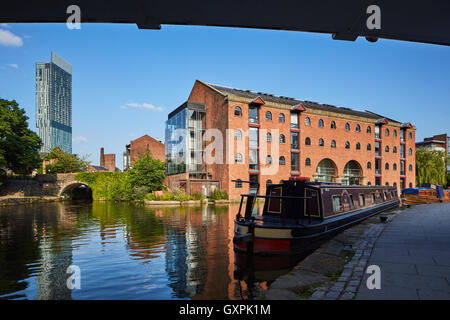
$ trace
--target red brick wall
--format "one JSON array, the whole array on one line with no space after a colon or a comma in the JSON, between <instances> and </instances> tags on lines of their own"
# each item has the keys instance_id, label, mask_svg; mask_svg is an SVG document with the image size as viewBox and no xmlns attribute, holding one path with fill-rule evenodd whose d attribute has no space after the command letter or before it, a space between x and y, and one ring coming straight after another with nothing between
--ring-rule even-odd
<instances>
[{"instance_id":1,"label":"red brick wall","mask_svg":"<svg viewBox=\"0 0 450 320\"><path fill-rule=\"evenodd\" d=\"M115 154L104 154L105 164L104 162L104 167L108 169L108 171L113 172L114 172L116 167L115 162Z\"/></svg>"},{"instance_id":2,"label":"red brick wall","mask_svg":"<svg viewBox=\"0 0 450 320\"><path fill-rule=\"evenodd\" d=\"M155 159L165 162L165 148L164 144L147 135L141 137L130 142L130 161L131 167L135 161L139 159L141 156L145 156L147 150L149 151L151 156Z\"/></svg>"}]
</instances>

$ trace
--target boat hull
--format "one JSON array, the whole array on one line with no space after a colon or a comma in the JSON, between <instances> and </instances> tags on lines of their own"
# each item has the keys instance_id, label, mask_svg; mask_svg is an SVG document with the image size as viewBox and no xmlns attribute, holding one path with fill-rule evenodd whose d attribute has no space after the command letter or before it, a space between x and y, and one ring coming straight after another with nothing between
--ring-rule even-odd
<instances>
[{"instance_id":1,"label":"boat hull","mask_svg":"<svg viewBox=\"0 0 450 320\"><path fill-rule=\"evenodd\" d=\"M319 244L322 240L339 232L372 216L399 206L399 200L394 200L383 204L363 209L336 217L325 219L321 223L309 224L285 224L281 221L278 225L271 223L264 223L264 221L235 220L235 226L234 249L239 252L244 252L265 255L274 255L279 254L284 255L297 254L308 250Z\"/></svg>"}]
</instances>

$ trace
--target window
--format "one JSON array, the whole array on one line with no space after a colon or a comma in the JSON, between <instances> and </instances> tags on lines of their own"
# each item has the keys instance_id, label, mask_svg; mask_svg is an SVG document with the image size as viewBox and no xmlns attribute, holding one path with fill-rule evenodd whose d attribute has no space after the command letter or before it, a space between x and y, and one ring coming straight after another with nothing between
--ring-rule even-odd
<instances>
[{"instance_id":1,"label":"window","mask_svg":"<svg viewBox=\"0 0 450 320\"><path fill-rule=\"evenodd\" d=\"M371 199L373 205L376 201L375 193L371 193Z\"/></svg>"},{"instance_id":2,"label":"window","mask_svg":"<svg viewBox=\"0 0 450 320\"><path fill-rule=\"evenodd\" d=\"M356 149L358 150L362 149L361 148L359 141L356 145Z\"/></svg>"},{"instance_id":3,"label":"window","mask_svg":"<svg viewBox=\"0 0 450 320\"><path fill-rule=\"evenodd\" d=\"M311 145L311 141L309 137L308 136L305 140L305 145Z\"/></svg>"},{"instance_id":4,"label":"window","mask_svg":"<svg viewBox=\"0 0 450 320\"><path fill-rule=\"evenodd\" d=\"M345 126L345 130L348 131L350 130L350 126L349 123L346 123Z\"/></svg>"},{"instance_id":5,"label":"window","mask_svg":"<svg viewBox=\"0 0 450 320\"><path fill-rule=\"evenodd\" d=\"M380 142L375 142L375 156L381 156L380 146Z\"/></svg>"},{"instance_id":6,"label":"window","mask_svg":"<svg viewBox=\"0 0 450 320\"><path fill-rule=\"evenodd\" d=\"M397 137L397 130L394 129L393 134L394 137Z\"/></svg>"},{"instance_id":7,"label":"window","mask_svg":"<svg viewBox=\"0 0 450 320\"><path fill-rule=\"evenodd\" d=\"M238 129L235 131L235 139L238 140L242 140L242 131Z\"/></svg>"},{"instance_id":8,"label":"window","mask_svg":"<svg viewBox=\"0 0 450 320\"><path fill-rule=\"evenodd\" d=\"M319 140L319 146L323 147L324 145L324 141L321 137Z\"/></svg>"},{"instance_id":9,"label":"window","mask_svg":"<svg viewBox=\"0 0 450 320\"><path fill-rule=\"evenodd\" d=\"M336 129L336 125L335 121L331 121L331 125L330 125L332 129Z\"/></svg>"},{"instance_id":10,"label":"window","mask_svg":"<svg viewBox=\"0 0 450 320\"><path fill-rule=\"evenodd\" d=\"M379 175L380 173L381 175L381 159L375 159L375 174Z\"/></svg>"},{"instance_id":11,"label":"window","mask_svg":"<svg viewBox=\"0 0 450 320\"><path fill-rule=\"evenodd\" d=\"M318 123L318 126L321 128L325 127L324 126L324 122L321 118Z\"/></svg>"},{"instance_id":12,"label":"window","mask_svg":"<svg viewBox=\"0 0 450 320\"><path fill-rule=\"evenodd\" d=\"M271 185L272 184L272 180L268 179L266 182L266 187Z\"/></svg>"},{"instance_id":13,"label":"window","mask_svg":"<svg viewBox=\"0 0 450 320\"><path fill-rule=\"evenodd\" d=\"M285 121L285 115L282 113L280 113L279 116L279 122L280 122L284 123Z\"/></svg>"},{"instance_id":14,"label":"window","mask_svg":"<svg viewBox=\"0 0 450 320\"><path fill-rule=\"evenodd\" d=\"M359 124L357 124L355 128L356 132L361 132L361 129Z\"/></svg>"},{"instance_id":15,"label":"window","mask_svg":"<svg viewBox=\"0 0 450 320\"><path fill-rule=\"evenodd\" d=\"M385 152L389 152L389 146L386 146L385 148Z\"/></svg>"},{"instance_id":16,"label":"window","mask_svg":"<svg viewBox=\"0 0 450 320\"><path fill-rule=\"evenodd\" d=\"M243 161L243 159L242 155L243 154L237 153L235 157L235 162L238 163L242 163Z\"/></svg>"},{"instance_id":17,"label":"window","mask_svg":"<svg viewBox=\"0 0 450 320\"><path fill-rule=\"evenodd\" d=\"M395 145L393 148L393 153L397 153L397 148Z\"/></svg>"},{"instance_id":18,"label":"window","mask_svg":"<svg viewBox=\"0 0 450 320\"><path fill-rule=\"evenodd\" d=\"M311 118L307 117L305 119L305 126L310 126L311 124L310 119Z\"/></svg>"},{"instance_id":19,"label":"window","mask_svg":"<svg viewBox=\"0 0 450 320\"><path fill-rule=\"evenodd\" d=\"M272 164L272 157L269 155L267 155L266 158L266 164Z\"/></svg>"},{"instance_id":20,"label":"window","mask_svg":"<svg viewBox=\"0 0 450 320\"><path fill-rule=\"evenodd\" d=\"M282 134L280 134L279 138L279 142L283 144L285 143L285 136Z\"/></svg>"},{"instance_id":21,"label":"window","mask_svg":"<svg viewBox=\"0 0 450 320\"><path fill-rule=\"evenodd\" d=\"M371 162L369 162L371 161L367 162L367 169L371 169Z\"/></svg>"},{"instance_id":22,"label":"window","mask_svg":"<svg viewBox=\"0 0 450 320\"><path fill-rule=\"evenodd\" d=\"M371 182L369 180L368 185L371 185Z\"/></svg>"},{"instance_id":23,"label":"window","mask_svg":"<svg viewBox=\"0 0 450 320\"><path fill-rule=\"evenodd\" d=\"M342 204L342 200L340 196L334 196L332 197L333 201L333 212L337 213L342 211L343 209Z\"/></svg>"},{"instance_id":24,"label":"window","mask_svg":"<svg viewBox=\"0 0 450 320\"><path fill-rule=\"evenodd\" d=\"M285 157L283 156L282 155L279 159L279 164L281 165L285 165Z\"/></svg>"},{"instance_id":25,"label":"window","mask_svg":"<svg viewBox=\"0 0 450 320\"><path fill-rule=\"evenodd\" d=\"M249 122L252 123L258 123L258 109L255 107L249 107Z\"/></svg>"},{"instance_id":26,"label":"window","mask_svg":"<svg viewBox=\"0 0 450 320\"><path fill-rule=\"evenodd\" d=\"M400 175L405 175L405 161L400 161Z\"/></svg>"},{"instance_id":27,"label":"window","mask_svg":"<svg viewBox=\"0 0 450 320\"><path fill-rule=\"evenodd\" d=\"M299 155L300 154L292 152L294 153L291 153L291 171L299 171Z\"/></svg>"},{"instance_id":28,"label":"window","mask_svg":"<svg viewBox=\"0 0 450 320\"><path fill-rule=\"evenodd\" d=\"M400 131L400 141L403 142L404 140L404 131L402 128Z\"/></svg>"},{"instance_id":29,"label":"window","mask_svg":"<svg viewBox=\"0 0 450 320\"><path fill-rule=\"evenodd\" d=\"M258 170L258 150L256 149L249 149L249 169L252 170Z\"/></svg>"},{"instance_id":30,"label":"window","mask_svg":"<svg viewBox=\"0 0 450 320\"><path fill-rule=\"evenodd\" d=\"M411 138L412 140L412 133L410 131L408 136L410 140Z\"/></svg>"},{"instance_id":31,"label":"window","mask_svg":"<svg viewBox=\"0 0 450 320\"><path fill-rule=\"evenodd\" d=\"M411 147L408 152L410 156L411 154L412 156L412 152L413 154Z\"/></svg>"},{"instance_id":32,"label":"window","mask_svg":"<svg viewBox=\"0 0 450 320\"><path fill-rule=\"evenodd\" d=\"M336 148L336 144L335 140L332 140L331 142L331 146L332 148Z\"/></svg>"},{"instance_id":33,"label":"window","mask_svg":"<svg viewBox=\"0 0 450 320\"><path fill-rule=\"evenodd\" d=\"M349 195L349 202L350 208L352 211L355 207L354 206L353 195Z\"/></svg>"},{"instance_id":34,"label":"window","mask_svg":"<svg viewBox=\"0 0 450 320\"><path fill-rule=\"evenodd\" d=\"M406 145L402 144L400 146L400 158L405 158L405 146Z\"/></svg>"},{"instance_id":35,"label":"window","mask_svg":"<svg viewBox=\"0 0 450 320\"><path fill-rule=\"evenodd\" d=\"M241 179L237 179L235 182L235 188L242 188L242 181Z\"/></svg>"},{"instance_id":36,"label":"window","mask_svg":"<svg viewBox=\"0 0 450 320\"><path fill-rule=\"evenodd\" d=\"M268 142L272 142L272 137L271 133L267 133L266 136L266 141Z\"/></svg>"},{"instance_id":37,"label":"window","mask_svg":"<svg viewBox=\"0 0 450 320\"><path fill-rule=\"evenodd\" d=\"M242 109L238 106L236 106L234 110L234 115L237 116L242 116Z\"/></svg>"},{"instance_id":38,"label":"window","mask_svg":"<svg viewBox=\"0 0 450 320\"><path fill-rule=\"evenodd\" d=\"M409 171L413 171L413 167L410 163L409 167Z\"/></svg>"},{"instance_id":39,"label":"window","mask_svg":"<svg viewBox=\"0 0 450 320\"><path fill-rule=\"evenodd\" d=\"M249 146L252 147L257 147L258 145L258 128L249 128Z\"/></svg>"},{"instance_id":40,"label":"window","mask_svg":"<svg viewBox=\"0 0 450 320\"><path fill-rule=\"evenodd\" d=\"M385 163L385 170L389 170L389 163Z\"/></svg>"},{"instance_id":41,"label":"window","mask_svg":"<svg viewBox=\"0 0 450 320\"><path fill-rule=\"evenodd\" d=\"M380 126L376 125L375 128L375 138L380 138Z\"/></svg>"},{"instance_id":42,"label":"window","mask_svg":"<svg viewBox=\"0 0 450 320\"><path fill-rule=\"evenodd\" d=\"M371 134L371 128L369 125L366 130L367 133L370 134Z\"/></svg>"},{"instance_id":43,"label":"window","mask_svg":"<svg viewBox=\"0 0 450 320\"><path fill-rule=\"evenodd\" d=\"M412 188L413 187L412 183L409 183L409 188Z\"/></svg>"},{"instance_id":44,"label":"window","mask_svg":"<svg viewBox=\"0 0 450 320\"><path fill-rule=\"evenodd\" d=\"M249 181L255 183L250 183L249 186L250 190L250 194L256 194L257 190L258 190L259 182L259 178L258 174L250 174L249 177Z\"/></svg>"},{"instance_id":45,"label":"window","mask_svg":"<svg viewBox=\"0 0 450 320\"><path fill-rule=\"evenodd\" d=\"M369 144L371 143L367 144L367 151L371 151L371 144Z\"/></svg>"},{"instance_id":46,"label":"window","mask_svg":"<svg viewBox=\"0 0 450 320\"><path fill-rule=\"evenodd\" d=\"M389 136L390 131L389 133L389 129L386 128L385 131L385 136Z\"/></svg>"},{"instance_id":47,"label":"window","mask_svg":"<svg viewBox=\"0 0 450 320\"><path fill-rule=\"evenodd\" d=\"M350 149L350 144L347 140L345 143L345 147L346 149Z\"/></svg>"},{"instance_id":48,"label":"window","mask_svg":"<svg viewBox=\"0 0 450 320\"><path fill-rule=\"evenodd\" d=\"M393 170L396 171L397 169L397 165L395 162L393 165Z\"/></svg>"},{"instance_id":49,"label":"window","mask_svg":"<svg viewBox=\"0 0 450 320\"><path fill-rule=\"evenodd\" d=\"M272 120L272 115L270 111L267 111L265 115L267 121L268 120Z\"/></svg>"},{"instance_id":50,"label":"window","mask_svg":"<svg viewBox=\"0 0 450 320\"><path fill-rule=\"evenodd\" d=\"M310 158L306 158L305 161L305 166L311 166L311 162Z\"/></svg>"},{"instance_id":51,"label":"window","mask_svg":"<svg viewBox=\"0 0 450 320\"><path fill-rule=\"evenodd\" d=\"M359 204L360 208L364 207L365 205L365 198L364 194L359 194Z\"/></svg>"},{"instance_id":52,"label":"window","mask_svg":"<svg viewBox=\"0 0 450 320\"><path fill-rule=\"evenodd\" d=\"M298 129L298 117L297 113L291 113L291 128L296 129Z\"/></svg>"},{"instance_id":53,"label":"window","mask_svg":"<svg viewBox=\"0 0 450 320\"><path fill-rule=\"evenodd\" d=\"M297 132L291 132L291 149L297 150L299 147L299 136Z\"/></svg>"}]
</instances>

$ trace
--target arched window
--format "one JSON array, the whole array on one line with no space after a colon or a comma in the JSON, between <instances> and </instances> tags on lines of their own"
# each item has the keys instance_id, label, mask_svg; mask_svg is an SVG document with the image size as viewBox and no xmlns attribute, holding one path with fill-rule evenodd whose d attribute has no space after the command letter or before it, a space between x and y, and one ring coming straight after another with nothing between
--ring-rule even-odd
<instances>
[{"instance_id":1,"label":"arched window","mask_svg":"<svg viewBox=\"0 0 450 320\"><path fill-rule=\"evenodd\" d=\"M409 171L413 171L413 167L410 163L409 167Z\"/></svg>"},{"instance_id":2,"label":"arched window","mask_svg":"<svg viewBox=\"0 0 450 320\"><path fill-rule=\"evenodd\" d=\"M371 151L371 144L369 144L371 143L367 144L367 151Z\"/></svg>"},{"instance_id":3,"label":"arched window","mask_svg":"<svg viewBox=\"0 0 450 320\"><path fill-rule=\"evenodd\" d=\"M386 146L385 148L385 152L389 152L389 146Z\"/></svg>"},{"instance_id":4,"label":"arched window","mask_svg":"<svg viewBox=\"0 0 450 320\"><path fill-rule=\"evenodd\" d=\"M350 144L347 140L345 143L345 147L346 149L350 149Z\"/></svg>"},{"instance_id":5,"label":"arched window","mask_svg":"<svg viewBox=\"0 0 450 320\"><path fill-rule=\"evenodd\" d=\"M242 140L242 131L238 129L235 131L235 139L238 140Z\"/></svg>"},{"instance_id":6,"label":"arched window","mask_svg":"<svg viewBox=\"0 0 450 320\"><path fill-rule=\"evenodd\" d=\"M356 150L360 150L361 148L359 141L357 144L356 142Z\"/></svg>"},{"instance_id":7,"label":"arched window","mask_svg":"<svg viewBox=\"0 0 450 320\"><path fill-rule=\"evenodd\" d=\"M389 186L389 183L387 182L386 181L385 186Z\"/></svg>"},{"instance_id":8,"label":"arched window","mask_svg":"<svg viewBox=\"0 0 450 320\"><path fill-rule=\"evenodd\" d=\"M272 115L270 111L266 111L266 115L265 113L266 117L266 120L272 120Z\"/></svg>"},{"instance_id":9,"label":"arched window","mask_svg":"<svg viewBox=\"0 0 450 320\"><path fill-rule=\"evenodd\" d=\"M371 182L368 182L367 185L371 185Z\"/></svg>"},{"instance_id":10,"label":"arched window","mask_svg":"<svg viewBox=\"0 0 450 320\"><path fill-rule=\"evenodd\" d=\"M283 144L285 143L285 136L282 134L280 134L279 138L279 142Z\"/></svg>"},{"instance_id":11,"label":"arched window","mask_svg":"<svg viewBox=\"0 0 450 320\"><path fill-rule=\"evenodd\" d=\"M350 130L350 125L351 124L347 123L345 125L345 130L348 131Z\"/></svg>"},{"instance_id":12,"label":"arched window","mask_svg":"<svg viewBox=\"0 0 450 320\"><path fill-rule=\"evenodd\" d=\"M395 162L393 165L393 170L396 171L397 169L397 165Z\"/></svg>"},{"instance_id":13,"label":"arched window","mask_svg":"<svg viewBox=\"0 0 450 320\"><path fill-rule=\"evenodd\" d=\"M397 153L397 148L395 145L393 148L393 153Z\"/></svg>"},{"instance_id":14,"label":"arched window","mask_svg":"<svg viewBox=\"0 0 450 320\"><path fill-rule=\"evenodd\" d=\"M385 170L389 170L389 163L386 163L385 166Z\"/></svg>"},{"instance_id":15,"label":"arched window","mask_svg":"<svg viewBox=\"0 0 450 320\"><path fill-rule=\"evenodd\" d=\"M268 179L266 182L266 186L270 186L272 184L272 180Z\"/></svg>"},{"instance_id":16,"label":"arched window","mask_svg":"<svg viewBox=\"0 0 450 320\"><path fill-rule=\"evenodd\" d=\"M235 162L238 163L242 163L243 160L242 155L243 154L237 153L235 157Z\"/></svg>"},{"instance_id":17,"label":"arched window","mask_svg":"<svg viewBox=\"0 0 450 320\"><path fill-rule=\"evenodd\" d=\"M359 124L357 124L355 129L357 133L358 132L361 132L361 129Z\"/></svg>"},{"instance_id":18,"label":"arched window","mask_svg":"<svg viewBox=\"0 0 450 320\"><path fill-rule=\"evenodd\" d=\"M412 149L410 148L408 152L410 156L411 154L412 156Z\"/></svg>"},{"instance_id":19,"label":"arched window","mask_svg":"<svg viewBox=\"0 0 450 320\"><path fill-rule=\"evenodd\" d=\"M397 187L397 183L395 181L393 184L394 187Z\"/></svg>"},{"instance_id":20,"label":"arched window","mask_svg":"<svg viewBox=\"0 0 450 320\"><path fill-rule=\"evenodd\" d=\"M237 116L242 116L242 109L238 106L236 106L234 110L234 115Z\"/></svg>"},{"instance_id":21,"label":"arched window","mask_svg":"<svg viewBox=\"0 0 450 320\"><path fill-rule=\"evenodd\" d=\"M308 136L305 140L305 145L311 145L311 141L309 137Z\"/></svg>"},{"instance_id":22,"label":"arched window","mask_svg":"<svg viewBox=\"0 0 450 320\"><path fill-rule=\"evenodd\" d=\"M386 128L385 131L385 136L389 136L389 129Z\"/></svg>"},{"instance_id":23,"label":"arched window","mask_svg":"<svg viewBox=\"0 0 450 320\"><path fill-rule=\"evenodd\" d=\"M409 188L412 188L413 187L412 183L409 183Z\"/></svg>"},{"instance_id":24,"label":"arched window","mask_svg":"<svg viewBox=\"0 0 450 320\"><path fill-rule=\"evenodd\" d=\"M324 122L321 118L318 123L319 127L322 127L320 128L324 127Z\"/></svg>"},{"instance_id":25,"label":"arched window","mask_svg":"<svg viewBox=\"0 0 450 320\"><path fill-rule=\"evenodd\" d=\"M371 169L371 162L369 162L371 161L367 162L367 169Z\"/></svg>"},{"instance_id":26,"label":"arched window","mask_svg":"<svg viewBox=\"0 0 450 320\"><path fill-rule=\"evenodd\" d=\"M319 140L319 146L323 146L322 147L324 146L324 141L321 137Z\"/></svg>"},{"instance_id":27,"label":"arched window","mask_svg":"<svg viewBox=\"0 0 450 320\"><path fill-rule=\"evenodd\" d=\"M311 162L310 158L306 158L305 161L305 166L311 166Z\"/></svg>"},{"instance_id":28,"label":"arched window","mask_svg":"<svg viewBox=\"0 0 450 320\"><path fill-rule=\"evenodd\" d=\"M269 154L267 157L266 155L266 164L272 164L272 158Z\"/></svg>"},{"instance_id":29,"label":"arched window","mask_svg":"<svg viewBox=\"0 0 450 320\"><path fill-rule=\"evenodd\" d=\"M333 129L336 129L336 125L335 121L331 121L331 125L329 126Z\"/></svg>"},{"instance_id":30,"label":"arched window","mask_svg":"<svg viewBox=\"0 0 450 320\"><path fill-rule=\"evenodd\" d=\"M285 157L283 156L282 155L279 159L279 164L281 165L285 165Z\"/></svg>"},{"instance_id":31,"label":"arched window","mask_svg":"<svg viewBox=\"0 0 450 320\"><path fill-rule=\"evenodd\" d=\"M285 117L283 113L280 113L279 116L279 122L283 122L284 124L285 120Z\"/></svg>"},{"instance_id":32,"label":"arched window","mask_svg":"<svg viewBox=\"0 0 450 320\"><path fill-rule=\"evenodd\" d=\"M310 119L311 118L307 117L305 119L305 126L310 126L311 124Z\"/></svg>"},{"instance_id":33,"label":"arched window","mask_svg":"<svg viewBox=\"0 0 450 320\"><path fill-rule=\"evenodd\" d=\"M336 148L336 141L334 140L331 141L331 146L332 148Z\"/></svg>"},{"instance_id":34,"label":"arched window","mask_svg":"<svg viewBox=\"0 0 450 320\"><path fill-rule=\"evenodd\" d=\"M368 126L366 132L369 134L371 134L371 128L372 127Z\"/></svg>"},{"instance_id":35,"label":"arched window","mask_svg":"<svg viewBox=\"0 0 450 320\"><path fill-rule=\"evenodd\" d=\"M268 142L272 142L272 137L271 133L267 133L266 136L266 141Z\"/></svg>"}]
</instances>

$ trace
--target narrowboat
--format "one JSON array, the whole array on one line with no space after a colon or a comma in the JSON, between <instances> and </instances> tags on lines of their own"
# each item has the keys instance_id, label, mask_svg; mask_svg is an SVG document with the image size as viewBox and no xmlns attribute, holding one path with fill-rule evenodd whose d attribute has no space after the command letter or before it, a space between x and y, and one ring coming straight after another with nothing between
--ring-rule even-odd
<instances>
[{"instance_id":1,"label":"narrowboat","mask_svg":"<svg viewBox=\"0 0 450 320\"><path fill-rule=\"evenodd\" d=\"M295 254L304 251L313 246L315 242L319 241L367 218L379 213L399 206L399 199L396 187L384 186L343 185L335 183L310 182L300 177L286 180L279 184L272 184L267 187L266 195L250 194L242 194L239 210L236 216L233 242L235 251L264 255L279 254ZM264 198L264 206L261 214L254 215L253 210L257 198ZM242 215L240 210L244 210Z\"/></svg>"},{"instance_id":2,"label":"narrowboat","mask_svg":"<svg viewBox=\"0 0 450 320\"><path fill-rule=\"evenodd\" d=\"M418 188L407 188L402 190L401 194L402 202L407 205L412 205L433 203L442 202L450 202L450 190L444 190L442 186L438 185L430 184L423 184Z\"/></svg>"}]
</instances>

